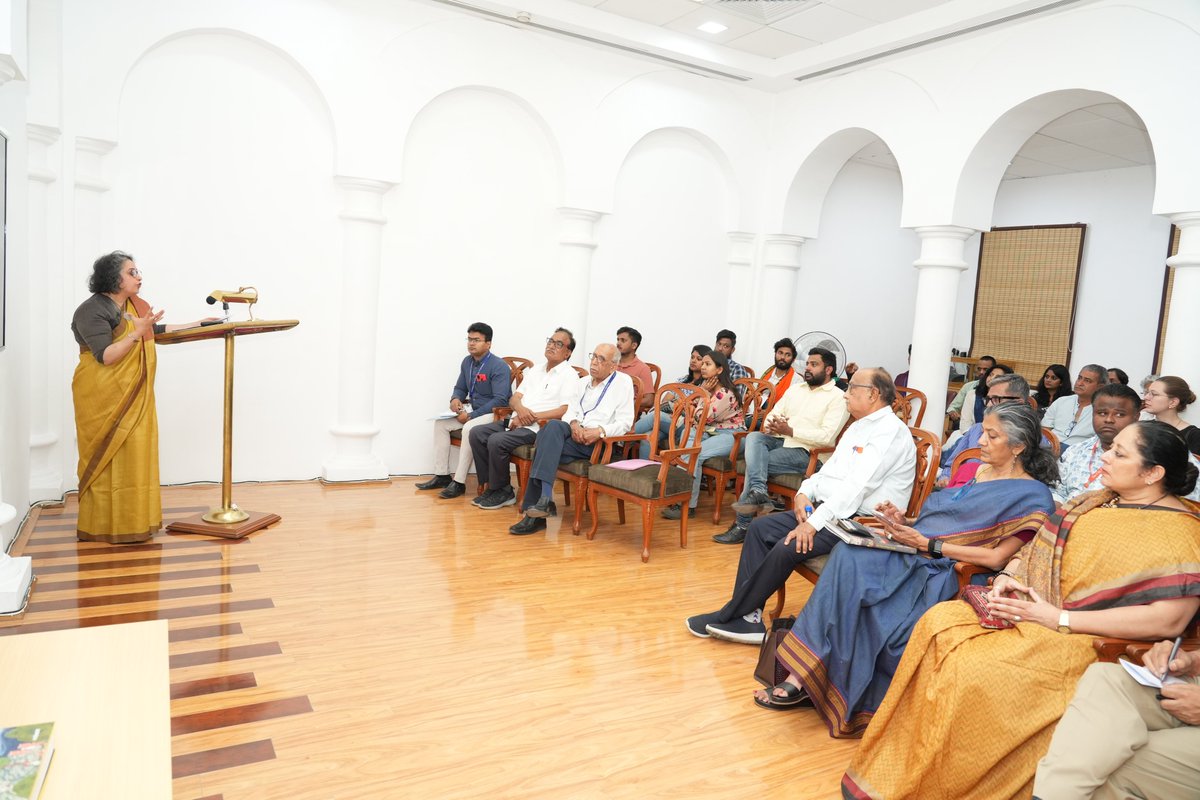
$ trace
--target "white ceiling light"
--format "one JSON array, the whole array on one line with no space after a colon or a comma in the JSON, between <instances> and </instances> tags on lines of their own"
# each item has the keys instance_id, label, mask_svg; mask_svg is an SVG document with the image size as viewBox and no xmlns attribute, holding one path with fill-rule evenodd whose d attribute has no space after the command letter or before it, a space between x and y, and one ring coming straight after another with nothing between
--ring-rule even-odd
<instances>
[{"instance_id":1,"label":"white ceiling light","mask_svg":"<svg viewBox=\"0 0 1200 800\"><path fill-rule=\"evenodd\" d=\"M697 29L703 32L711 34L718 34L727 30L727 26L724 25L715 21L708 21L700 25L699 25Z\"/></svg>"}]
</instances>

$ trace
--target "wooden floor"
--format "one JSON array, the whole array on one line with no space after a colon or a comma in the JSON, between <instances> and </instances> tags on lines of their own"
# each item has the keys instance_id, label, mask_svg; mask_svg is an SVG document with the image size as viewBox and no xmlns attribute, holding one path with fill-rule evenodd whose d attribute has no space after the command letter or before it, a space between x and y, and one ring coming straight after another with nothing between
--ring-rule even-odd
<instances>
[{"instance_id":1,"label":"wooden floor","mask_svg":"<svg viewBox=\"0 0 1200 800\"><path fill-rule=\"evenodd\" d=\"M120 546L75 542L75 504L35 512L13 551L33 556L38 581L27 614L0 627L0 635L156 618L169 619L175 799L392 798L832 797L857 743L831 740L813 711L771 712L751 702L757 648L694 638L683 627L686 615L718 609L730 590L740 548L712 543L711 498L703 496L687 550L678 548L678 523L657 522L649 563L642 564L639 516L618 527L612 502L602 499L601 528L591 543L551 518L548 533L511 537L514 509L483 512L461 499L446 502L414 489L415 479L396 479L389 484L326 486L316 483L236 486L234 497L243 508L280 513L283 523L239 541L158 535L150 544ZM163 489L166 518L180 518L215 503L220 490L207 486ZM788 606L802 604L808 585L795 578ZM108 681L137 680L137 675L113 675Z\"/></svg>"}]
</instances>

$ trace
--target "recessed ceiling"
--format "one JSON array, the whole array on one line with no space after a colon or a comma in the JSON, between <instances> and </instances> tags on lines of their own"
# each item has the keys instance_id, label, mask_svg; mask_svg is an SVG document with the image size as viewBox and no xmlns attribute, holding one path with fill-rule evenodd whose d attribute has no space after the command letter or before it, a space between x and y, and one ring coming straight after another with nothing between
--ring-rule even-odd
<instances>
[{"instance_id":1,"label":"recessed ceiling","mask_svg":"<svg viewBox=\"0 0 1200 800\"><path fill-rule=\"evenodd\" d=\"M1050 122L1028 139L1010 163L1002 179L1009 180L1148 165L1154 163L1151 143L1143 123L1128 107L1120 103L1105 103L1073 111ZM897 162L882 141L877 140L859 151L851 160L873 166L898 171Z\"/></svg>"}]
</instances>

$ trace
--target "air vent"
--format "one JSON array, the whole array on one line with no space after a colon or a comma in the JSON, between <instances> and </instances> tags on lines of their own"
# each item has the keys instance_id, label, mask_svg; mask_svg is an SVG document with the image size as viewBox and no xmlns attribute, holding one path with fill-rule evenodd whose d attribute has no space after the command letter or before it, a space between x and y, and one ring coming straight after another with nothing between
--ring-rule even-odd
<instances>
[{"instance_id":1,"label":"air vent","mask_svg":"<svg viewBox=\"0 0 1200 800\"><path fill-rule=\"evenodd\" d=\"M820 0L703 0L703 5L747 18L759 24L769 25L819 4Z\"/></svg>"}]
</instances>

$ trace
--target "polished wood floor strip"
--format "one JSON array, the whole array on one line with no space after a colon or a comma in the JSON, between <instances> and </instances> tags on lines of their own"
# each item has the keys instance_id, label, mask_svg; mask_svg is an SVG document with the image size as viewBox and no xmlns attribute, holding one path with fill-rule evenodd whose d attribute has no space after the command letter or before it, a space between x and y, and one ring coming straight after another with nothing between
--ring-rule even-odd
<instances>
[{"instance_id":1,"label":"polished wood floor strip","mask_svg":"<svg viewBox=\"0 0 1200 800\"><path fill-rule=\"evenodd\" d=\"M41 591L77 590L134 585L144 583L159 583L165 581L180 581L204 578L223 577L259 572L260 568L255 564L238 565L176 571L125 574L95 578L54 581L39 580L38 586Z\"/></svg>"},{"instance_id":2,"label":"polished wood floor strip","mask_svg":"<svg viewBox=\"0 0 1200 800\"><path fill-rule=\"evenodd\" d=\"M310 483L238 485L234 493L239 506L280 513L284 521L236 543L158 536L151 542L181 545L147 552L103 545L77 545L49 527L67 523L75 505L37 512L14 550L35 553L36 604L20 621L0 621L0 634L157 618L168 619L172 695L174 796L180 800L273 800L546 798L759 797L832 798L857 743L831 740L814 712L772 713L753 706L755 648L694 638L683 627L684 616L718 609L729 593L740 549L709 540L728 525L710 525L711 497L704 495L685 550L678 546L678 523L656 520L649 563L641 563L641 527L635 513L620 527L612 504L602 504L600 530L594 542L570 533L571 510L532 537L507 535L517 514L484 512L470 506L474 484L460 501L436 501L407 478L363 486ZM164 488L166 506L207 508L216 500L213 486ZM163 592L216 585L231 587L212 604ZM789 611L803 603L810 589L796 581L789 591Z\"/></svg>"},{"instance_id":3,"label":"polished wood floor strip","mask_svg":"<svg viewBox=\"0 0 1200 800\"><path fill-rule=\"evenodd\" d=\"M270 739L251 742L218 748L172 757L172 765L173 777L177 779L209 772L271 760L275 758L275 752Z\"/></svg>"},{"instance_id":4,"label":"polished wood floor strip","mask_svg":"<svg viewBox=\"0 0 1200 800\"><path fill-rule=\"evenodd\" d=\"M234 675L220 676L170 684L170 691L172 700L258 687L253 673L239 673Z\"/></svg>"},{"instance_id":5,"label":"polished wood floor strip","mask_svg":"<svg viewBox=\"0 0 1200 800\"><path fill-rule=\"evenodd\" d=\"M42 551L27 550L25 554L34 557L46 559L82 556L94 556L137 553L156 552L246 543L245 539L224 540L211 538L177 539L160 542L120 545L109 545L78 541L74 538L64 541L58 548ZM47 543L39 539L39 544L43 545Z\"/></svg>"},{"instance_id":6,"label":"polished wood floor strip","mask_svg":"<svg viewBox=\"0 0 1200 800\"><path fill-rule=\"evenodd\" d=\"M207 664L225 663L236 660L282 654L282 649L278 642L265 642L256 644L236 646L218 649L177 654L170 657L170 668L177 668Z\"/></svg>"},{"instance_id":7,"label":"polished wood floor strip","mask_svg":"<svg viewBox=\"0 0 1200 800\"><path fill-rule=\"evenodd\" d=\"M218 637L229 637L243 633L241 623L224 623L193 628L177 628L169 630L168 639L171 643Z\"/></svg>"},{"instance_id":8,"label":"polished wood floor strip","mask_svg":"<svg viewBox=\"0 0 1200 800\"><path fill-rule=\"evenodd\" d=\"M37 612L75 608L87 608L143 602L203 596L228 593L233 589L228 583L202 586L167 588L144 592L58 599L30 603L28 612Z\"/></svg>"},{"instance_id":9,"label":"polished wood floor strip","mask_svg":"<svg viewBox=\"0 0 1200 800\"><path fill-rule=\"evenodd\" d=\"M225 708L214 711L199 712L172 718L171 727L173 736L256 722L307 713L313 710L308 698L301 696Z\"/></svg>"}]
</instances>

